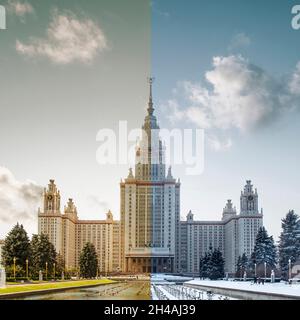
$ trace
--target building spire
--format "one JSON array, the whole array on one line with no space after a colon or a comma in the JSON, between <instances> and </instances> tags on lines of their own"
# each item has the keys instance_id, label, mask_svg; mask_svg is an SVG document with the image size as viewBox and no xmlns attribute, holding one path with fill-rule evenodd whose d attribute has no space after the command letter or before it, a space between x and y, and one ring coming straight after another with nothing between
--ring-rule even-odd
<instances>
[{"instance_id":1,"label":"building spire","mask_svg":"<svg viewBox=\"0 0 300 320\"><path fill-rule=\"evenodd\" d=\"M154 111L152 97L152 86L154 79L153 77L149 77L148 80L150 87L149 100L148 105L148 109L147 109L149 117L150 116L152 116Z\"/></svg>"}]
</instances>

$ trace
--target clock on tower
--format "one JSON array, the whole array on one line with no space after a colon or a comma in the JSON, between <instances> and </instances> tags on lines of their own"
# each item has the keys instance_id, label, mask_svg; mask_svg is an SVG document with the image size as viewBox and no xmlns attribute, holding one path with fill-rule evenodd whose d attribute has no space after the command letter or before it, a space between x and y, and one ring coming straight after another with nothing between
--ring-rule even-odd
<instances>
[{"instance_id":1,"label":"clock on tower","mask_svg":"<svg viewBox=\"0 0 300 320\"><path fill-rule=\"evenodd\" d=\"M253 185L251 184L251 180L247 180L244 189L241 193L240 202L241 214L246 215L252 215L259 214L258 207L258 198L257 189L253 190Z\"/></svg>"},{"instance_id":2,"label":"clock on tower","mask_svg":"<svg viewBox=\"0 0 300 320\"><path fill-rule=\"evenodd\" d=\"M55 214L60 213L60 193L55 184L54 180L50 180L50 182L48 185L48 189L45 189L44 192L44 209L45 213L51 214Z\"/></svg>"}]
</instances>

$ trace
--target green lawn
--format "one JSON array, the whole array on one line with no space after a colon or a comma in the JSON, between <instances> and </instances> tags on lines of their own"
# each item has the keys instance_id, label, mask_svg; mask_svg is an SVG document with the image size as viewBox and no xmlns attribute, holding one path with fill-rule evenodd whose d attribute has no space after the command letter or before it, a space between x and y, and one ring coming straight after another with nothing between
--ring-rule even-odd
<instances>
[{"instance_id":1,"label":"green lawn","mask_svg":"<svg viewBox=\"0 0 300 320\"><path fill-rule=\"evenodd\" d=\"M6 288L2 289L0 289L0 297L2 295L1 294L18 293L25 292L42 290L57 289L75 287L79 287L91 285L91 286L96 285L100 285L105 284L112 283L115 281L106 279L102 279L100 280L86 280L58 282L52 283L42 283L34 284L14 285L10 285Z\"/></svg>"}]
</instances>

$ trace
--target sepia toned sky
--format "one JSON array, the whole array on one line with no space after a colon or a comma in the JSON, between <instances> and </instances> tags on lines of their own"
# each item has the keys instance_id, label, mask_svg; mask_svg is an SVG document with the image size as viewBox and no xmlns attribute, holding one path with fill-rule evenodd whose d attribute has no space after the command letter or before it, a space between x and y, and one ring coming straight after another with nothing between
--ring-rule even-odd
<instances>
[{"instance_id":1,"label":"sepia toned sky","mask_svg":"<svg viewBox=\"0 0 300 320\"><path fill-rule=\"evenodd\" d=\"M23 207L26 197L21 190L28 185L27 178L33 181L39 186L46 187L50 178L55 179L62 195L63 205L71 196L77 206L81 218L102 219L109 208L114 212L115 216L119 217L119 182L122 177L127 176L129 166L100 166L96 161L96 151L100 144L96 140L97 132L103 128L111 128L117 130L119 120L128 120L130 127L140 126L144 117L148 92L147 78L150 74L151 16L149 1L131 0L127 1L109 0L75 0L41 1L26 1L30 7L21 9L14 4L26 2L18 1L9 4L12 8L7 15L7 30L0 32L0 89L1 93L0 110L0 166L8 169L13 175L12 182L2 183L0 191L2 201L0 227L0 233L2 237L16 220L23 220L28 230L37 233L36 214L31 207L25 210L32 213L22 219ZM20 192L24 201L18 205ZM2 176L7 177L7 173L2 167ZM14 198L12 189L16 189ZM10 200L3 202L9 196Z\"/></svg>"},{"instance_id":2,"label":"sepia toned sky","mask_svg":"<svg viewBox=\"0 0 300 320\"><path fill-rule=\"evenodd\" d=\"M142 1L138 0L66 0L38 1L0 0L7 9L7 30L0 33L0 238L18 221L23 222L29 232L37 232L36 213L41 191L51 177L55 179L65 204L69 196L75 200L81 219L102 219L109 208L119 218L119 181L128 174L128 165L98 165L95 156L100 143L96 141L97 131L106 128L117 131L119 121L127 120L129 128L140 128L144 118L148 94L147 76L154 75L153 94L156 112L161 128L205 128L204 172L200 175L187 176L184 165L173 167L173 175L181 179L181 216L192 210L196 219L207 220L219 219L227 199L232 199L239 211L239 196L246 180L251 179L259 194L259 206L264 208L266 229L277 238L280 231L280 220L292 207L300 215L299 190L299 153L300 53L300 32L291 28L291 8L298 1L282 0L249 1L231 0L187 0Z\"/></svg>"}]
</instances>

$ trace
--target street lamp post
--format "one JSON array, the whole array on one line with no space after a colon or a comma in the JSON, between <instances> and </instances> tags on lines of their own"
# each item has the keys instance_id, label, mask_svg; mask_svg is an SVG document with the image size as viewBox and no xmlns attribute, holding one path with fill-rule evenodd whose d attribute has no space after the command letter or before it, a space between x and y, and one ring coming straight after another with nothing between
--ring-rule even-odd
<instances>
[{"instance_id":1,"label":"street lamp post","mask_svg":"<svg viewBox=\"0 0 300 320\"><path fill-rule=\"evenodd\" d=\"M255 270L255 279L257 276L257 264L255 262L254 266Z\"/></svg>"},{"instance_id":2,"label":"street lamp post","mask_svg":"<svg viewBox=\"0 0 300 320\"><path fill-rule=\"evenodd\" d=\"M28 266L29 262L27 258L26 261L26 277L28 281L29 279Z\"/></svg>"},{"instance_id":3,"label":"street lamp post","mask_svg":"<svg viewBox=\"0 0 300 320\"><path fill-rule=\"evenodd\" d=\"M46 262L46 280L47 282L48 269L48 262Z\"/></svg>"},{"instance_id":4,"label":"street lamp post","mask_svg":"<svg viewBox=\"0 0 300 320\"><path fill-rule=\"evenodd\" d=\"M266 271L267 264L268 263L264 262L264 266L265 276L265 280L266 282L266 277L267 269Z\"/></svg>"},{"instance_id":5,"label":"street lamp post","mask_svg":"<svg viewBox=\"0 0 300 320\"><path fill-rule=\"evenodd\" d=\"M290 257L288 261L289 265L289 269L288 280L292 279L291 278L291 259Z\"/></svg>"},{"instance_id":6,"label":"street lamp post","mask_svg":"<svg viewBox=\"0 0 300 320\"><path fill-rule=\"evenodd\" d=\"M16 257L14 257L13 260L13 264L14 278L16 281Z\"/></svg>"},{"instance_id":7,"label":"street lamp post","mask_svg":"<svg viewBox=\"0 0 300 320\"><path fill-rule=\"evenodd\" d=\"M56 269L56 265L54 262L53 266L54 270L54 282L56 278L56 271L55 267Z\"/></svg>"}]
</instances>

